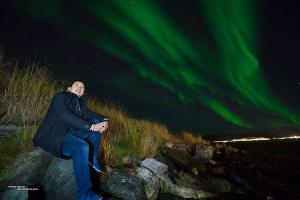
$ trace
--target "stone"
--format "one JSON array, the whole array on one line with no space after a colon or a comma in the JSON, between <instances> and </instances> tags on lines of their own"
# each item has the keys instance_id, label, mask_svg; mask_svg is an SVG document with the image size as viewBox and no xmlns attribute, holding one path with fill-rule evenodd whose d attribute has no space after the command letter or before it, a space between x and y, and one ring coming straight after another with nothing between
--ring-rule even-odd
<instances>
[{"instance_id":1,"label":"stone","mask_svg":"<svg viewBox=\"0 0 300 200\"><path fill-rule=\"evenodd\" d=\"M7 190L9 185L10 186L26 186L31 184L42 183L49 164L52 160L53 156L39 147L35 147L30 151L24 153L18 156L13 164L9 168L9 173L5 179L0 183L0 191Z\"/></svg>"},{"instance_id":2,"label":"stone","mask_svg":"<svg viewBox=\"0 0 300 200\"><path fill-rule=\"evenodd\" d=\"M195 158L205 161L207 161L212 160L214 151L214 147L209 145L203 144L200 144L196 145L196 147Z\"/></svg>"},{"instance_id":3,"label":"stone","mask_svg":"<svg viewBox=\"0 0 300 200\"><path fill-rule=\"evenodd\" d=\"M142 182L139 178L136 177L127 173L121 172L114 172L113 174L109 176L105 182L101 184L101 189L102 189L107 192L118 198L120 198L126 200L133 200L131 199L139 200L143 200L147 199L146 196Z\"/></svg>"},{"instance_id":4,"label":"stone","mask_svg":"<svg viewBox=\"0 0 300 200\"><path fill-rule=\"evenodd\" d=\"M131 166L132 162L130 157L128 156L126 156L122 158L123 165L126 166Z\"/></svg>"},{"instance_id":5,"label":"stone","mask_svg":"<svg viewBox=\"0 0 300 200\"><path fill-rule=\"evenodd\" d=\"M245 179L238 175L232 172L228 174L232 177L233 177L233 178L237 183L241 185L244 190L248 191L252 190L252 187L250 185Z\"/></svg>"},{"instance_id":6,"label":"stone","mask_svg":"<svg viewBox=\"0 0 300 200\"><path fill-rule=\"evenodd\" d=\"M163 177L160 178L161 188L161 193L166 193L170 194L184 198L191 198L196 199L207 198L216 197L217 195L211 192L201 189L202 188L197 189L191 188L185 186L174 184L167 176L163 178Z\"/></svg>"},{"instance_id":7,"label":"stone","mask_svg":"<svg viewBox=\"0 0 300 200\"><path fill-rule=\"evenodd\" d=\"M193 178L182 172L181 172L180 176L179 174L175 172L173 173L175 178L175 180L171 180L168 173L168 166L155 160L156 159L148 158L141 162L141 167L147 168L148 169L152 172L159 178L160 182L160 188L162 193L166 193L170 194L184 198L192 198L196 199L201 198L215 197L217 195L215 194L210 192L202 188L206 188L205 185L200 184L197 180ZM192 182L196 182L199 183L194 186ZM186 181L189 179L191 181Z\"/></svg>"},{"instance_id":8,"label":"stone","mask_svg":"<svg viewBox=\"0 0 300 200\"><path fill-rule=\"evenodd\" d=\"M43 181L43 185L45 189L46 193L46 200L71 200L76 199L76 186L75 177L73 173L73 163L72 159L68 160L63 159L55 157L54 157L49 165L49 167L46 173Z\"/></svg>"},{"instance_id":9,"label":"stone","mask_svg":"<svg viewBox=\"0 0 300 200\"><path fill-rule=\"evenodd\" d=\"M231 191L231 185L227 180L220 178L212 178L209 182L209 186L214 192L219 193L226 193Z\"/></svg>"},{"instance_id":10,"label":"stone","mask_svg":"<svg viewBox=\"0 0 300 200\"><path fill-rule=\"evenodd\" d=\"M161 147L160 151L165 157L169 159L177 166L186 170L190 170L191 168L191 164L193 161L193 159L191 155L184 151L171 148L167 147L168 146L164 146L162 147Z\"/></svg>"},{"instance_id":11,"label":"stone","mask_svg":"<svg viewBox=\"0 0 300 200\"><path fill-rule=\"evenodd\" d=\"M176 174L175 176L173 175L174 178L171 180L178 185L190 188L197 190L198 189L209 191L209 189L207 186L207 181L196 176L192 175L192 174L181 171L176 171L178 172L172 172Z\"/></svg>"},{"instance_id":12,"label":"stone","mask_svg":"<svg viewBox=\"0 0 300 200\"><path fill-rule=\"evenodd\" d=\"M176 167L173 163L173 162L169 160L169 159L162 155L163 154L159 152L157 156L156 155L155 160L168 166L168 169L175 169Z\"/></svg>"},{"instance_id":13,"label":"stone","mask_svg":"<svg viewBox=\"0 0 300 200\"><path fill-rule=\"evenodd\" d=\"M185 200L185 198L179 197L171 194L161 193L160 193L157 199L158 200Z\"/></svg>"},{"instance_id":14,"label":"stone","mask_svg":"<svg viewBox=\"0 0 300 200\"><path fill-rule=\"evenodd\" d=\"M225 172L224 168L219 166L219 167L212 168L211 171L213 173L218 175L222 175L226 173Z\"/></svg>"},{"instance_id":15,"label":"stone","mask_svg":"<svg viewBox=\"0 0 300 200\"><path fill-rule=\"evenodd\" d=\"M233 147L229 145L224 145L225 149L225 154L237 153L239 150L238 149Z\"/></svg>"},{"instance_id":16,"label":"stone","mask_svg":"<svg viewBox=\"0 0 300 200\"><path fill-rule=\"evenodd\" d=\"M193 167L191 170L192 174L196 175L197 177L198 173L198 170L197 169Z\"/></svg>"},{"instance_id":17,"label":"stone","mask_svg":"<svg viewBox=\"0 0 300 200\"><path fill-rule=\"evenodd\" d=\"M20 127L19 127L15 125L0 125L0 138L3 137L9 137L17 134L20 133Z\"/></svg>"},{"instance_id":18,"label":"stone","mask_svg":"<svg viewBox=\"0 0 300 200\"><path fill-rule=\"evenodd\" d=\"M177 149L177 150L185 152L191 155L193 155L195 152L195 145L190 144L186 144L182 143L181 144L177 144L171 148L176 149Z\"/></svg>"},{"instance_id":19,"label":"stone","mask_svg":"<svg viewBox=\"0 0 300 200\"><path fill-rule=\"evenodd\" d=\"M198 169L196 170L200 173L205 173L207 169L205 162L204 164L203 161L194 159L194 160L191 161L191 163L190 167L193 168Z\"/></svg>"},{"instance_id":20,"label":"stone","mask_svg":"<svg viewBox=\"0 0 300 200\"><path fill-rule=\"evenodd\" d=\"M168 142L164 145L170 148L173 148L174 144L170 142Z\"/></svg>"},{"instance_id":21,"label":"stone","mask_svg":"<svg viewBox=\"0 0 300 200\"><path fill-rule=\"evenodd\" d=\"M148 169L153 172L153 173L157 175L161 175L165 174L168 170L168 166L155 160L156 159L149 158L147 158L141 162L140 166Z\"/></svg>"},{"instance_id":22,"label":"stone","mask_svg":"<svg viewBox=\"0 0 300 200\"><path fill-rule=\"evenodd\" d=\"M26 190L11 189L9 190L8 190L0 194L0 199L3 200L27 200L28 198L28 191Z\"/></svg>"},{"instance_id":23,"label":"stone","mask_svg":"<svg viewBox=\"0 0 300 200\"><path fill-rule=\"evenodd\" d=\"M152 172L149 169L141 167L138 167L137 170L138 176L143 182L144 187L146 195L148 200L155 200L157 197L159 193L160 187L160 181L158 177Z\"/></svg>"}]
</instances>

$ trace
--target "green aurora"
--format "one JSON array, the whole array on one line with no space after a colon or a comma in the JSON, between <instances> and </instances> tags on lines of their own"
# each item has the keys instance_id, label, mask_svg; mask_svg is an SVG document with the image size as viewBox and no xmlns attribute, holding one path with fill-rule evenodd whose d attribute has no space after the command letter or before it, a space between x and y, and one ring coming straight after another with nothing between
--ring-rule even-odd
<instances>
[{"instance_id":1,"label":"green aurora","mask_svg":"<svg viewBox=\"0 0 300 200\"><path fill-rule=\"evenodd\" d=\"M127 63L143 78L175 94L182 103L193 102L208 107L226 121L241 127L250 128L256 128L256 123L245 115L248 111L255 111L265 116L269 116L282 119L277 123L266 119L265 125L275 128L288 124L299 124L299 116L293 112L274 95L263 74L258 57L260 47L259 28L259 19L257 19L258 2L250 0L199 0L194 3L206 24L207 30L213 38L213 42L209 42L201 34L196 38L184 34L179 25L172 21L158 1L136 1L132 0L104 1L82 1L78 4L85 12L94 17L101 23L105 25L105 30L101 29L93 24L87 24L78 17L71 16L62 11L63 3L57 0L49 0L41 2L36 0L30 0L25 4L20 1L15 2L34 18L50 20L68 31L79 39L93 44L117 58Z\"/></svg>"}]
</instances>

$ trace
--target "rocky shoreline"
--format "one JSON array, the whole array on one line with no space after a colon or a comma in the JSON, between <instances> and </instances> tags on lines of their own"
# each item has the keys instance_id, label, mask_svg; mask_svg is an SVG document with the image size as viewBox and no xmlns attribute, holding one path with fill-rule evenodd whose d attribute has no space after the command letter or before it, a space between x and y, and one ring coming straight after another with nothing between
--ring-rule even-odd
<instances>
[{"instance_id":1,"label":"rocky shoreline","mask_svg":"<svg viewBox=\"0 0 300 200\"><path fill-rule=\"evenodd\" d=\"M154 200L171 199L245 199L262 199L266 200L279 199L300 199L299 184L300 172L300 160L296 158L275 157L249 152L236 148L224 143L198 144L199 145L176 144L168 143L159 147L156 157L150 158L124 158L124 162L118 166L106 166L106 173L98 177L92 173L95 188L99 193L109 195L111 200L116 199ZM64 160L54 157L38 147L19 156L11 167L9 175L0 184L0 199L32 199L36 198L50 200L62 200L75 199L76 186L72 166L72 160ZM12 186L24 187L20 189Z\"/></svg>"}]
</instances>

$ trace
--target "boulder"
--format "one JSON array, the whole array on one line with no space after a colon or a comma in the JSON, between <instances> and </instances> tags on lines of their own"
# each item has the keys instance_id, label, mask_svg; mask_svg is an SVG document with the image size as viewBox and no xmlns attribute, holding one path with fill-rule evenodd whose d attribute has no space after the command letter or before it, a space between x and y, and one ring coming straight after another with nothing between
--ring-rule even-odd
<instances>
[{"instance_id":1,"label":"boulder","mask_svg":"<svg viewBox=\"0 0 300 200\"><path fill-rule=\"evenodd\" d=\"M194 155L195 153L195 145L189 144L179 143L181 144L177 144L173 146L173 149L177 149L177 150L185 152L191 155Z\"/></svg>"},{"instance_id":2,"label":"boulder","mask_svg":"<svg viewBox=\"0 0 300 200\"><path fill-rule=\"evenodd\" d=\"M191 165L193 161L193 160L192 156L188 153L184 151L176 149L171 148L166 146L162 146L160 149L160 151L165 157L169 159L177 166L186 170L190 170L192 168Z\"/></svg>"},{"instance_id":3,"label":"boulder","mask_svg":"<svg viewBox=\"0 0 300 200\"><path fill-rule=\"evenodd\" d=\"M207 181L204 179L193 175L189 173L186 173L182 171L175 171L173 175L174 179L171 180L178 185L194 189L196 190L199 189L207 191L211 190L207 187ZM174 175L175 173L175 177Z\"/></svg>"},{"instance_id":4,"label":"boulder","mask_svg":"<svg viewBox=\"0 0 300 200\"><path fill-rule=\"evenodd\" d=\"M247 191L251 191L252 189L252 188L248 182L243 178L235 173L232 172L228 174L242 187L242 188Z\"/></svg>"},{"instance_id":5,"label":"boulder","mask_svg":"<svg viewBox=\"0 0 300 200\"><path fill-rule=\"evenodd\" d=\"M218 178L212 178L209 182L209 186L214 192L219 193L227 193L231 191L231 185L226 179Z\"/></svg>"},{"instance_id":6,"label":"boulder","mask_svg":"<svg viewBox=\"0 0 300 200\"><path fill-rule=\"evenodd\" d=\"M223 167L219 166L218 167L212 168L210 171L215 174L220 175L226 174L225 173L225 171Z\"/></svg>"},{"instance_id":7,"label":"boulder","mask_svg":"<svg viewBox=\"0 0 300 200\"><path fill-rule=\"evenodd\" d=\"M0 199L3 200L27 200L28 198L28 191L26 190L11 189L9 190L8 190L0 194Z\"/></svg>"},{"instance_id":8,"label":"boulder","mask_svg":"<svg viewBox=\"0 0 300 200\"><path fill-rule=\"evenodd\" d=\"M199 183L196 179L191 177L185 173L181 172L182 174L180 175L176 173L175 169L173 173L168 171L168 166L155 160L156 159L148 158L141 162L141 167L148 169L156 175L160 180L160 185L161 193L166 193L170 194L184 198L192 198L196 199L203 198L213 197L217 196L215 194L208 191L206 189L205 185ZM168 176L170 175L175 178L173 180ZM197 182L198 184L193 185L193 183ZM182 178L186 176L188 176L188 178ZM187 181L189 177L191 181Z\"/></svg>"},{"instance_id":9,"label":"boulder","mask_svg":"<svg viewBox=\"0 0 300 200\"><path fill-rule=\"evenodd\" d=\"M158 200L185 200L185 198L179 197L171 194L161 193L160 193L157 199Z\"/></svg>"},{"instance_id":10,"label":"boulder","mask_svg":"<svg viewBox=\"0 0 300 200\"><path fill-rule=\"evenodd\" d=\"M20 133L20 127L19 127L15 125L0 125L0 138L3 137L9 137L17 134Z\"/></svg>"},{"instance_id":11,"label":"boulder","mask_svg":"<svg viewBox=\"0 0 300 200\"><path fill-rule=\"evenodd\" d=\"M238 149L233 147L229 145L224 145L225 149L225 154L227 154L236 153L240 151Z\"/></svg>"},{"instance_id":12,"label":"boulder","mask_svg":"<svg viewBox=\"0 0 300 200\"><path fill-rule=\"evenodd\" d=\"M213 146L208 145L204 144L198 144L197 146L196 144L195 158L205 161L207 161L212 160L214 151L215 150Z\"/></svg>"},{"instance_id":13,"label":"boulder","mask_svg":"<svg viewBox=\"0 0 300 200\"><path fill-rule=\"evenodd\" d=\"M158 177L152 172L149 169L141 167L138 167L137 170L138 176L143 182L144 187L147 199L150 200L155 200L157 197L159 193L160 187L160 182Z\"/></svg>"},{"instance_id":14,"label":"boulder","mask_svg":"<svg viewBox=\"0 0 300 200\"><path fill-rule=\"evenodd\" d=\"M53 157L48 153L39 147L37 147L29 151L19 155L15 161L9 169L10 169L10 171L8 175L0 184L0 191L4 191L8 189L8 186L27 186L32 184L41 183L43 182L44 176L48 168L48 166Z\"/></svg>"},{"instance_id":15,"label":"boulder","mask_svg":"<svg viewBox=\"0 0 300 200\"><path fill-rule=\"evenodd\" d=\"M140 166L148 169L158 176L165 175L168 170L168 166L155 160L156 159L149 158L147 158L141 162L140 165Z\"/></svg>"},{"instance_id":16,"label":"boulder","mask_svg":"<svg viewBox=\"0 0 300 200\"><path fill-rule=\"evenodd\" d=\"M163 155L162 154L160 151L157 156L156 155L155 160L168 166L168 169L176 169L176 167L171 160L170 160Z\"/></svg>"},{"instance_id":17,"label":"boulder","mask_svg":"<svg viewBox=\"0 0 300 200\"><path fill-rule=\"evenodd\" d=\"M230 144L220 143L216 143L214 144L215 152L219 154L222 153L227 154L236 153L240 151L240 152L245 153L247 153L243 150L240 150L229 145Z\"/></svg>"},{"instance_id":18,"label":"boulder","mask_svg":"<svg viewBox=\"0 0 300 200\"><path fill-rule=\"evenodd\" d=\"M76 199L76 185L75 178L73 172L73 165L72 167L73 162L72 159L68 160L61 159L56 157L54 157L49 165L48 169L46 173L43 181L43 185L45 189L46 195L46 200L71 200Z\"/></svg>"},{"instance_id":19,"label":"boulder","mask_svg":"<svg viewBox=\"0 0 300 200\"><path fill-rule=\"evenodd\" d=\"M140 179L134 176L124 172L114 172L113 174L108 177L106 181L102 184L101 185L101 189L112 194L116 197L119 198L126 200L133 200L131 199L139 200L143 200L147 199L146 196L142 182Z\"/></svg>"},{"instance_id":20,"label":"boulder","mask_svg":"<svg viewBox=\"0 0 300 200\"><path fill-rule=\"evenodd\" d=\"M194 159L192 160L191 161L191 170L194 169L196 169L198 173L202 173L206 172L207 168L206 164L202 162L204 161L200 160Z\"/></svg>"}]
</instances>

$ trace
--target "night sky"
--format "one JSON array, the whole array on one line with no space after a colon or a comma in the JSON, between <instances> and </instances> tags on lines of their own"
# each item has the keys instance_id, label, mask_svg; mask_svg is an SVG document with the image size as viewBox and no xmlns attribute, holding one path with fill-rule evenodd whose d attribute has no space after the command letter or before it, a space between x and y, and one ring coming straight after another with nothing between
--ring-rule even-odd
<instances>
[{"instance_id":1,"label":"night sky","mask_svg":"<svg viewBox=\"0 0 300 200\"><path fill-rule=\"evenodd\" d=\"M12 0L0 2L0 45L4 46L7 60L15 58L22 61L35 58L41 63L47 65L53 73L53 78L63 80L76 78L85 80L89 94L101 101L110 102L123 106L132 117L157 121L165 124L172 132L189 131L206 135L216 135L251 132L263 133L284 130L298 130L300 123L300 74L299 1L267 0L258 1L252 0L213 0L167 1L142 0L90 1L30 0L26 1Z\"/></svg>"}]
</instances>

